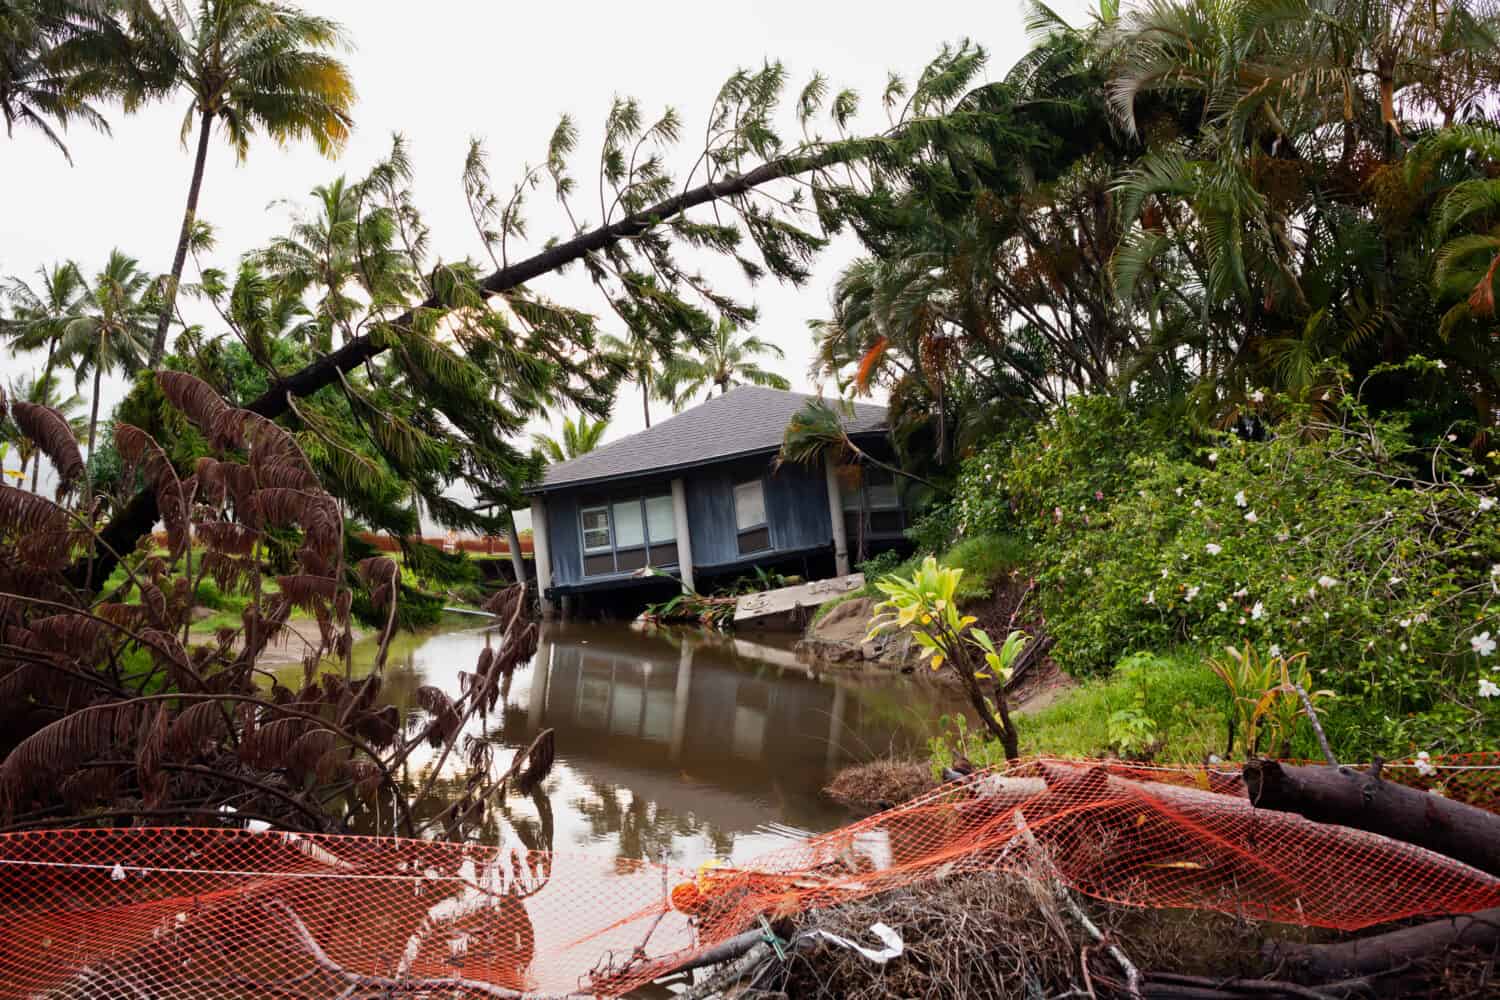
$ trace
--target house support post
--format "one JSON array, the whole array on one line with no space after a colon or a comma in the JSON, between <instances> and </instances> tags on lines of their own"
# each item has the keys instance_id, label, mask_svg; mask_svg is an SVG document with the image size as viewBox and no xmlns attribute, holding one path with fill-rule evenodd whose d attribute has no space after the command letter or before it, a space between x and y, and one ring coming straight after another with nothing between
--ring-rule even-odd
<instances>
[{"instance_id":1,"label":"house support post","mask_svg":"<svg viewBox=\"0 0 1500 1000\"><path fill-rule=\"evenodd\" d=\"M676 478L671 481L671 492L673 504L674 524L681 582L687 590L696 590L693 572L693 561L688 514L685 497L685 486L683 478Z\"/></svg>"},{"instance_id":2,"label":"house support post","mask_svg":"<svg viewBox=\"0 0 1500 1000\"><path fill-rule=\"evenodd\" d=\"M842 502L835 456L829 451L825 451L824 458L826 489L830 514L836 571L839 576L847 576L851 572Z\"/></svg>"},{"instance_id":3,"label":"house support post","mask_svg":"<svg viewBox=\"0 0 1500 1000\"><path fill-rule=\"evenodd\" d=\"M544 618L551 618L554 613L553 605L547 594L552 585L551 574L550 547L544 500L539 496L532 499L531 505L534 561L535 561L539 600Z\"/></svg>"}]
</instances>

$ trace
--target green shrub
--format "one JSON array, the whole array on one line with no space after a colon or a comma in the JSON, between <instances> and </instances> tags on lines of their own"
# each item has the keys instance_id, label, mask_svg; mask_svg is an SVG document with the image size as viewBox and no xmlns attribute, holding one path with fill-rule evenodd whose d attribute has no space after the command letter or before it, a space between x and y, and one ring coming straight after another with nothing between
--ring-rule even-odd
<instances>
[{"instance_id":1,"label":"green shrub","mask_svg":"<svg viewBox=\"0 0 1500 1000\"><path fill-rule=\"evenodd\" d=\"M1317 401L1322 411L1271 400L1279 417L1267 442L1165 432L1110 400L1083 399L1014 448L983 453L966 463L956 500L968 531L1011 532L1030 543L1039 607L1057 644L1052 654L1067 671L1086 677L1109 669L1122 649L1219 648L1248 642L1271 653L1307 651L1315 683L1341 695L1328 711L1329 733L1351 753L1491 749L1500 746L1500 701L1481 681L1500 681L1487 639L1500 632L1500 507L1478 471L1444 441L1416 446L1399 420L1372 421L1353 400Z\"/></svg>"}]
</instances>

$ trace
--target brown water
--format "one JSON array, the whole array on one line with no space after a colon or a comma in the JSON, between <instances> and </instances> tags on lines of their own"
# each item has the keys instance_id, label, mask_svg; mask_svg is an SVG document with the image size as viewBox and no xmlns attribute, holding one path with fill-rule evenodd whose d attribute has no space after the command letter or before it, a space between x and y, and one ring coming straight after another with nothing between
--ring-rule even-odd
<instances>
[{"instance_id":1,"label":"brown water","mask_svg":"<svg viewBox=\"0 0 1500 1000\"><path fill-rule=\"evenodd\" d=\"M545 727L555 729L557 759L541 798L509 800L484 839L509 839L503 822L550 849L692 864L713 857L742 861L795 838L834 828L852 817L819 793L834 772L848 763L925 746L941 715L958 709L947 693L912 678L882 674L876 679L816 673L785 647L685 630L643 632L625 625L577 624L545 627L537 655L511 678L493 715L473 721L467 734L495 742L498 769ZM462 626L404 640L388 661L386 691L395 694L429 683L457 696L461 671L469 671L486 644L500 641L494 630ZM443 765L443 783L455 788L466 765L453 754ZM434 761L414 762L414 785ZM442 808L440 801L418 805L422 813Z\"/></svg>"}]
</instances>

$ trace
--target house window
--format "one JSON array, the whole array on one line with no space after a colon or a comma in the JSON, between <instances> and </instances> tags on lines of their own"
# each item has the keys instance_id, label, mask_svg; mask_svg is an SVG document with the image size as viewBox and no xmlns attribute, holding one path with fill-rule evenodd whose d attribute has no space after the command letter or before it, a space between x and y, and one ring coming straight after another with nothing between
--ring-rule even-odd
<instances>
[{"instance_id":1,"label":"house window","mask_svg":"<svg viewBox=\"0 0 1500 1000\"><path fill-rule=\"evenodd\" d=\"M837 470L842 506L845 514L846 532L851 541L867 535L899 535L906 524L894 476L890 471L871 465L845 465Z\"/></svg>"},{"instance_id":2,"label":"house window","mask_svg":"<svg viewBox=\"0 0 1500 1000\"><path fill-rule=\"evenodd\" d=\"M583 530L583 544L586 552L609 551L611 547L609 508L601 506L582 510L581 515Z\"/></svg>"},{"instance_id":3,"label":"house window","mask_svg":"<svg viewBox=\"0 0 1500 1000\"><path fill-rule=\"evenodd\" d=\"M739 554L744 555L769 549L771 545L766 513L763 480L757 479L734 486L734 500Z\"/></svg>"},{"instance_id":4,"label":"house window","mask_svg":"<svg viewBox=\"0 0 1500 1000\"><path fill-rule=\"evenodd\" d=\"M580 512L584 554L584 575L594 576L637 571L649 566L660 567L676 565L678 561L673 501L670 495L620 499L609 504L584 507Z\"/></svg>"}]
</instances>

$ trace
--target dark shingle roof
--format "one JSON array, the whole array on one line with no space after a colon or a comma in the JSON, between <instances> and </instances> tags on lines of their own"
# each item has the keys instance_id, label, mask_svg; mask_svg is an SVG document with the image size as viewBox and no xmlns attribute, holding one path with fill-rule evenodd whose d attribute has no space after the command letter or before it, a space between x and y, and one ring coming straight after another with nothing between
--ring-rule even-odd
<instances>
[{"instance_id":1,"label":"dark shingle roof","mask_svg":"<svg viewBox=\"0 0 1500 1000\"><path fill-rule=\"evenodd\" d=\"M735 457L778 450L791 417L805 405L812 395L753 386L742 386L709 400L653 426L548 469L542 483L531 492L546 492L568 486L704 465ZM855 404L853 417L845 417L846 429L852 434L884 432L887 410L877 405Z\"/></svg>"}]
</instances>

